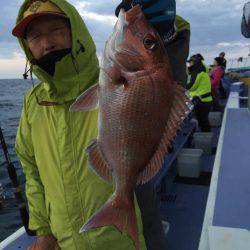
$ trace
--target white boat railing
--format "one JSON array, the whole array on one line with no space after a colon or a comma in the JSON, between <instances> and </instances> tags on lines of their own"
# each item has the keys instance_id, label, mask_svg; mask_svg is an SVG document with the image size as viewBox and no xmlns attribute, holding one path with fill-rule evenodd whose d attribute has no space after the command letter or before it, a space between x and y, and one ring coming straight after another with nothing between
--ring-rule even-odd
<instances>
[{"instance_id":1,"label":"white boat railing","mask_svg":"<svg viewBox=\"0 0 250 250\"><path fill-rule=\"evenodd\" d=\"M237 249L244 250L249 250L250 242L250 235L248 230L244 229L230 227L214 226L213 222L215 214L215 208L217 197L218 179L221 167L221 160L223 141L225 140L224 136L227 118L230 110L235 109L239 109L240 106L239 103L240 98L238 93L234 92L231 92L228 101L224 114L219 141L217 147L217 151L215 159L212 177L210 187L202 230L199 247L199 250L233 250Z\"/></svg>"},{"instance_id":2,"label":"white boat railing","mask_svg":"<svg viewBox=\"0 0 250 250\"><path fill-rule=\"evenodd\" d=\"M0 244L0 250L6 249L9 245L19 238L23 235L26 234L24 227L23 227L19 229L18 230L3 241Z\"/></svg>"}]
</instances>

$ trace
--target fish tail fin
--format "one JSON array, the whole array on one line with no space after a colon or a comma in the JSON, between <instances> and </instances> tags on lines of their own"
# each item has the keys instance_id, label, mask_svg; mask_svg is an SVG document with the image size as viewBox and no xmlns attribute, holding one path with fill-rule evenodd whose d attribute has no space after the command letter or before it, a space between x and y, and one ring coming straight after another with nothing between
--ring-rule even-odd
<instances>
[{"instance_id":1,"label":"fish tail fin","mask_svg":"<svg viewBox=\"0 0 250 250\"><path fill-rule=\"evenodd\" d=\"M133 240L135 244L136 250L139 250L139 242L138 233L137 222L134 204L133 200L124 203L123 199L114 196L108 200L104 206L91 217L83 226L80 230L80 233L88 231L89 229L96 228L104 226L114 226L121 232L127 231L129 237Z\"/></svg>"}]
</instances>

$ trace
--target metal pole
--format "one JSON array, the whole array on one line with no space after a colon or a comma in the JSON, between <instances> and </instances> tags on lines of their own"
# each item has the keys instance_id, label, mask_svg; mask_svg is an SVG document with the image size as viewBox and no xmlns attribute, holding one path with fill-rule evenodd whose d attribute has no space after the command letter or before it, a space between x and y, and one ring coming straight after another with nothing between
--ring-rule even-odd
<instances>
[{"instance_id":1,"label":"metal pole","mask_svg":"<svg viewBox=\"0 0 250 250\"><path fill-rule=\"evenodd\" d=\"M1 127L0 128L0 139L3 151L7 165L7 169L9 176L10 179L15 190L14 193L15 198L16 202L17 202L21 217L22 222L28 235L33 236L35 236L36 235L34 231L31 231L28 227L29 219L29 215L26 206L26 204L22 196L21 190L21 186L20 186L17 178L17 174L14 166L10 159L7 147L3 134Z\"/></svg>"}]
</instances>

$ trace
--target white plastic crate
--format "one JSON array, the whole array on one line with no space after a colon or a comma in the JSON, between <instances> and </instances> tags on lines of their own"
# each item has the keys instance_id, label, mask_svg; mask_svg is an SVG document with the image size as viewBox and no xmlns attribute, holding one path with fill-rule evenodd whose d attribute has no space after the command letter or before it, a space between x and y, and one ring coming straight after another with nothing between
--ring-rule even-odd
<instances>
[{"instance_id":1,"label":"white plastic crate","mask_svg":"<svg viewBox=\"0 0 250 250\"><path fill-rule=\"evenodd\" d=\"M202 149L204 154L209 155L213 154L212 153L213 134L212 132L211 132L196 132L195 134L194 132L193 139L194 147L197 149Z\"/></svg>"},{"instance_id":2,"label":"white plastic crate","mask_svg":"<svg viewBox=\"0 0 250 250\"><path fill-rule=\"evenodd\" d=\"M178 155L177 160L177 164L178 172L179 176L184 177L197 178L200 176L201 168L201 159L203 152L203 150L199 149L183 148Z\"/></svg>"}]
</instances>

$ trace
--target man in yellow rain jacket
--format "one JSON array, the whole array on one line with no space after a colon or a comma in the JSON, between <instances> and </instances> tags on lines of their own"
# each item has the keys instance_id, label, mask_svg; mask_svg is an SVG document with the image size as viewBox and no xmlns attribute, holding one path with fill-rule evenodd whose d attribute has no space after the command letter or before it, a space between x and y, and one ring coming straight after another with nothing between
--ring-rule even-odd
<instances>
[{"instance_id":1,"label":"man in yellow rain jacket","mask_svg":"<svg viewBox=\"0 0 250 250\"><path fill-rule=\"evenodd\" d=\"M79 229L95 211L101 207L113 192L113 186L105 182L92 171L87 164L87 159L84 150L92 139L97 137L97 123L98 111L78 113L69 113L69 107L78 95L98 81L99 70L95 47L91 37L82 19L73 6L63 0L39 1L29 1L25 0L20 9L16 25L12 33L17 36L29 62L32 70L40 80L39 84L29 90L25 95L23 111L16 140L16 149L26 176L26 193L29 205L29 211L30 215L29 228L36 231L38 239L29 249L34 249L50 250L59 247L64 250L89 249L122 250L134 249L133 243L126 234L122 234L113 227L104 227L91 230L87 233L79 234ZM143 235L139 209L137 205L137 214L141 249L146 249Z\"/></svg>"},{"instance_id":2,"label":"man in yellow rain jacket","mask_svg":"<svg viewBox=\"0 0 250 250\"><path fill-rule=\"evenodd\" d=\"M212 102L211 89L211 82L208 74L200 56L198 55L192 55L188 61L189 65L188 68L189 74L189 78L187 86L189 93L192 98L194 105L194 110L200 127L202 132L210 132L211 129L208 116L211 109Z\"/></svg>"},{"instance_id":3,"label":"man in yellow rain jacket","mask_svg":"<svg viewBox=\"0 0 250 250\"><path fill-rule=\"evenodd\" d=\"M23 111L16 140L16 150L22 164L26 178L26 193L29 205L29 211L30 215L29 228L36 231L38 237L34 244L28 248L32 250L50 250L60 248L64 250L89 249L126 250L135 248L130 238L125 234L120 234L114 227L104 227L92 230L83 234L79 234L79 230L91 215L104 204L113 191L113 187L101 179L89 168L84 150L92 139L97 137L97 123L98 111L93 111L81 113L69 113L69 107L80 94L98 81L99 70L95 47L91 37L81 17L74 7L64 0L25 0L19 11L16 26L13 30L13 34L18 38L33 72L41 82L25 94ZM164 249L165 242L160 217L154 202L153 192L149 185L145 185L138 188L136 192L142 215L143 223L143 232L145 236L148 250L155 250ZM142 231L142 224L139 207L136 203L137 222L139 230L140 246L142 250L146 248Z\"/></svg>"}]
</instances>

